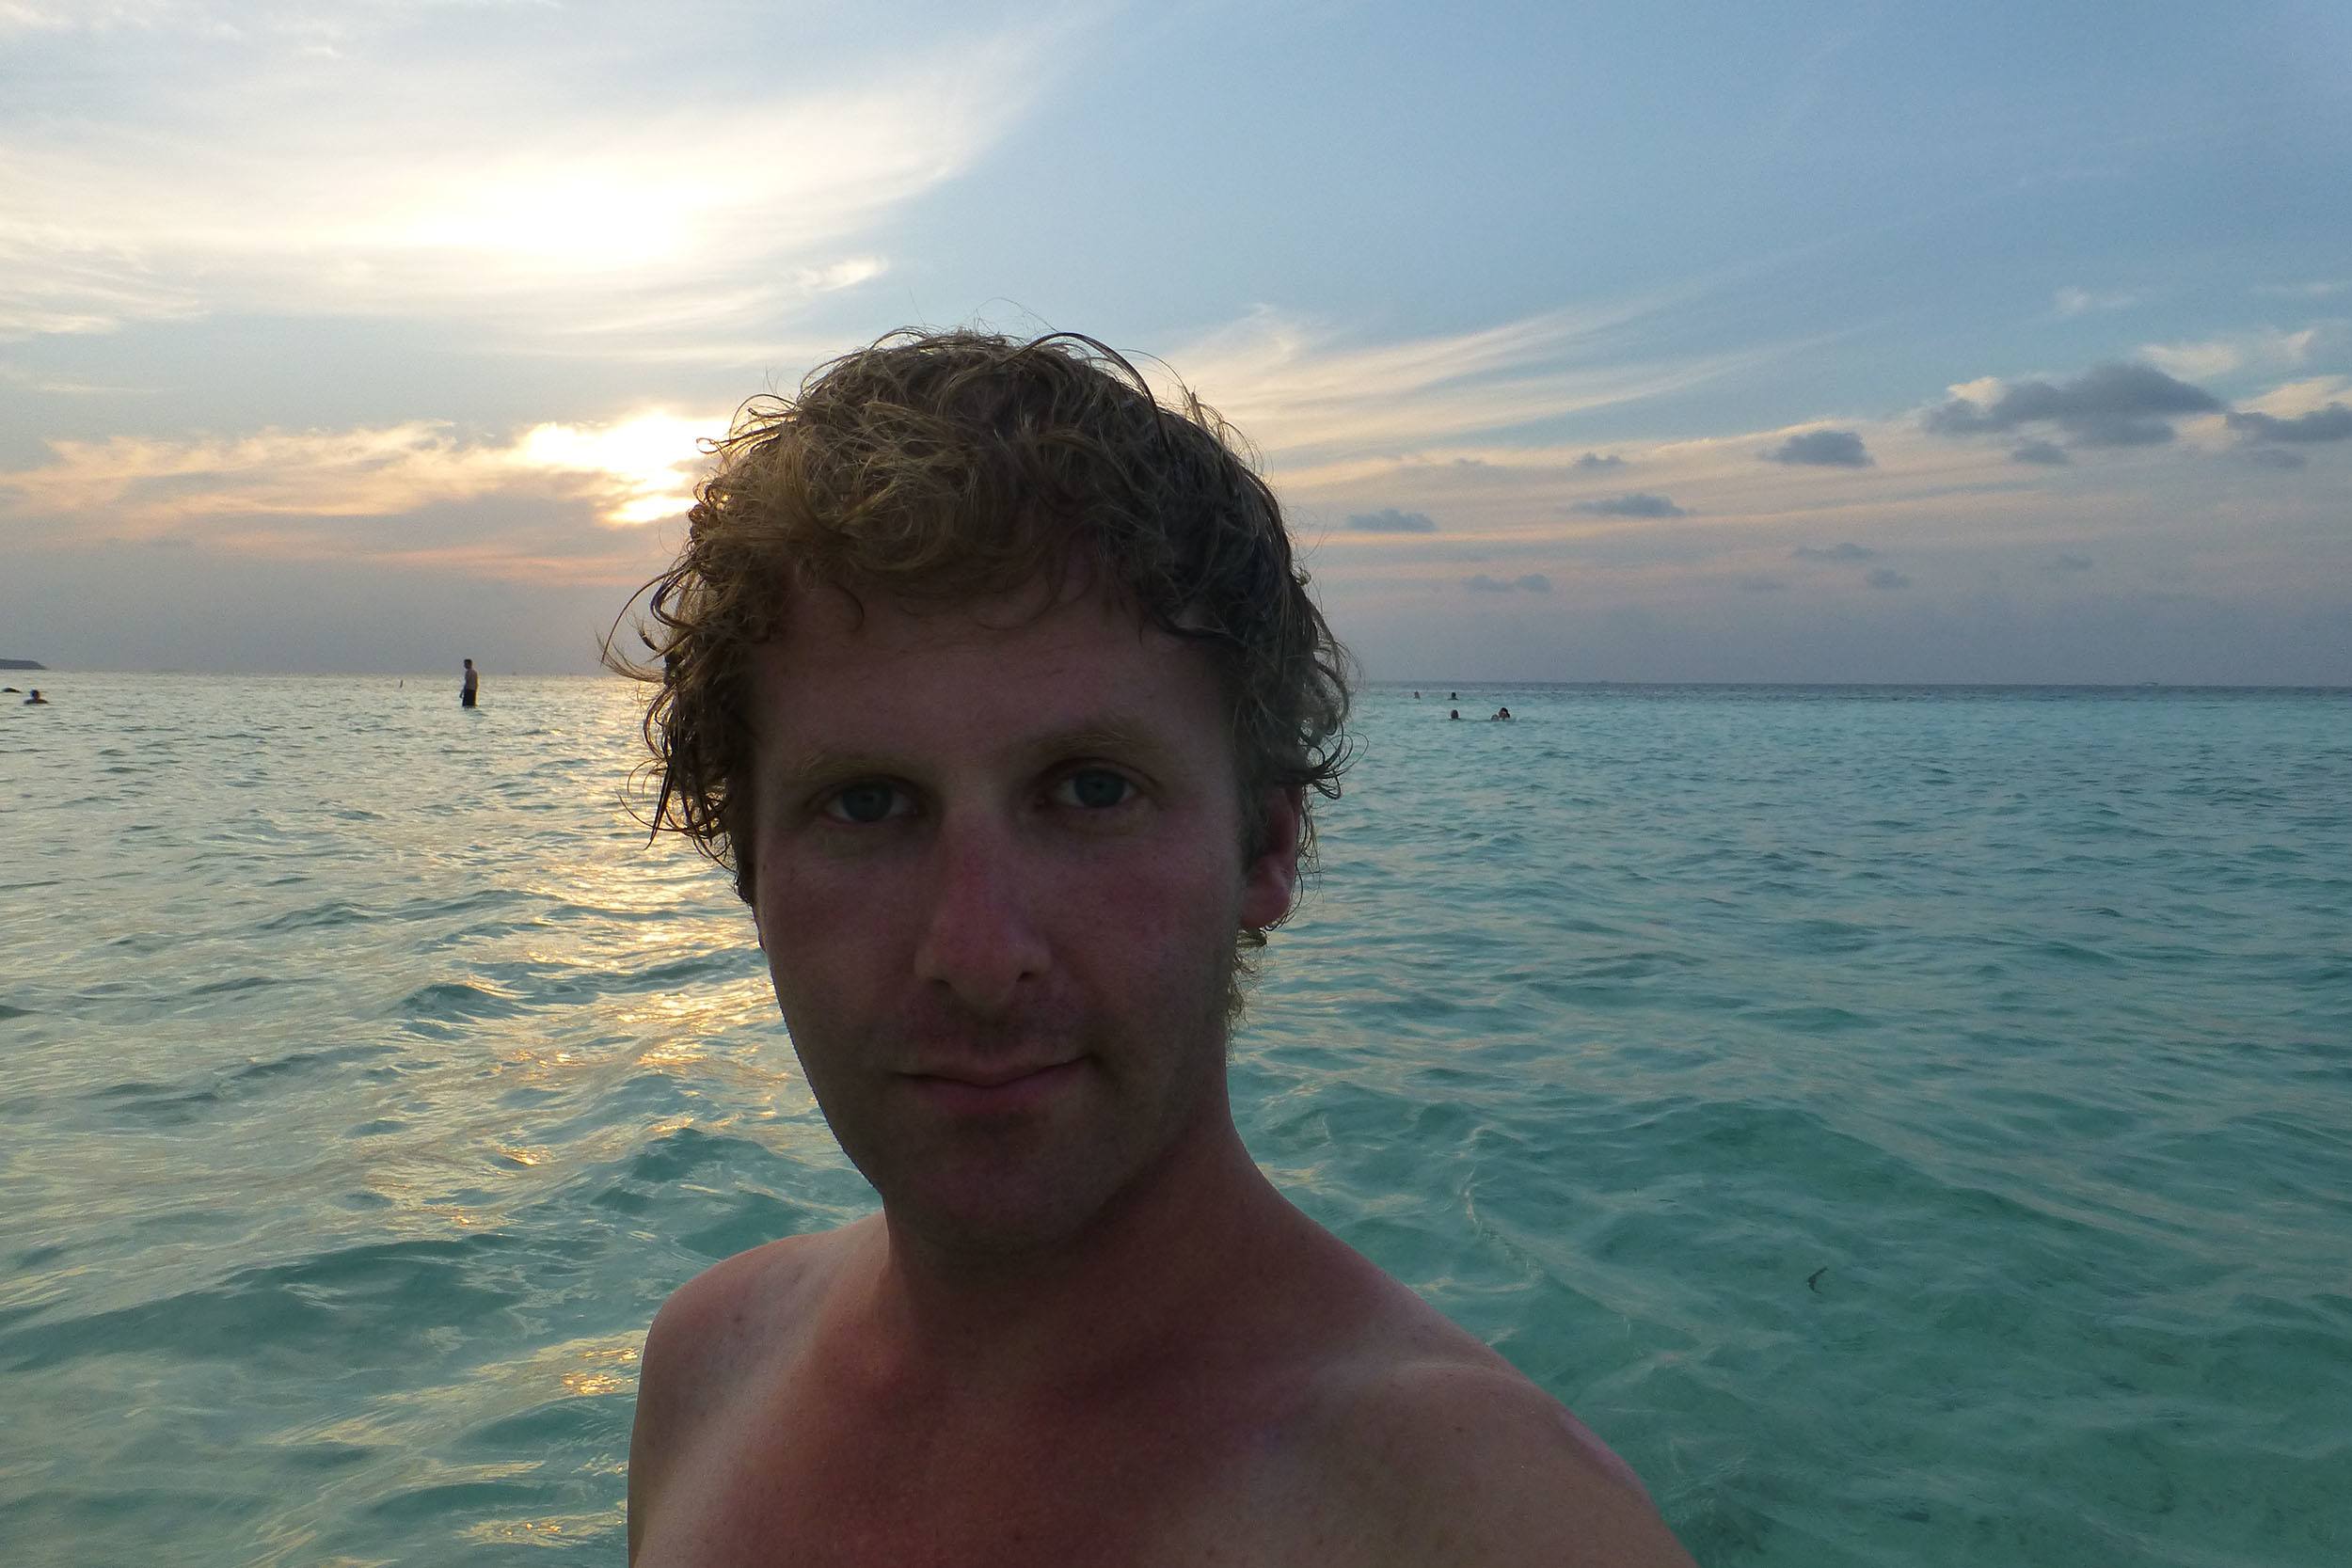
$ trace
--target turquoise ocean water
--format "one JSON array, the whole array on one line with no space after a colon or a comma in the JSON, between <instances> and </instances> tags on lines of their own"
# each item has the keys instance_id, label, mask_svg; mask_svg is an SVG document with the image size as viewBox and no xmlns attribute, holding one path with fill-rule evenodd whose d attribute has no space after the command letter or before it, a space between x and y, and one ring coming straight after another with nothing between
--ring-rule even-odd
<instances>
[{"instance_id":1,"label":"turquoise ocean water","mask_svg":"<svg viewBox=\"0 0 2352 1568\"><path fill-rule=\"evenodd\" d=\"M1233 1069L1249 1146L1298 1202L1564 1397L1637 1466L1702 1564L2136 1564L2335 1568L2352 1560L2352 693L1531 687L1367 693L1349 794L1325 816L1323 872L1299 920L1276 938ZM0 1552L9 1565L619 1562L627 1441L642 1332L666 1292L715 1258L867 1208L795 1071L744 917L717 873L668 843L650 850L617 803L632 744L631 693L617 681L490 679L478 713L457 711L453 681L41 675L55 706L0 711Z\"/></svg>"}]
</instances>

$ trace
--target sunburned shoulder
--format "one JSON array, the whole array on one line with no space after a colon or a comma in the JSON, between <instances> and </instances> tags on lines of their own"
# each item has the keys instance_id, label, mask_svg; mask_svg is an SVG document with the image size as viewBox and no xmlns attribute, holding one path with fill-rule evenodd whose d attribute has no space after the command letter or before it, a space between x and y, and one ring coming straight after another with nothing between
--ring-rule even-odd
<instances>
[{"instance_id":1,"label":"sunburned shoulder","mask_svg":"<svg viewBox=\"0 0 2352 1568\"><path fill-rule=\"evenodd\" d=\"M1618 1568L1690 1568L1691 1560L1668 1529L1634 1473L1566 1409L1505 1363L1480 1348L1368 1367L1352 1374L1334 1406L1333 1442L1324 1460L1330 1534L1349 1546L1330 1559L1423 1568L1538 1563Z\"/></svg>"},{"instance_id":2,"label":"sunburned shoulder","mask_svg":"<svg viewBox=\"0 0 2352 1568\"><path fill-rule=\"evenodd\" d=\"M659 1311L648 1333L640 1381L691 1384L706 1374L728 1377L774 1354L830 1276L845 1232L837 1231L787 1238L738 1254L704 1271L676 1291Z\"/></svg>"},{"instance_id":3,"label":"sunburned shoulder","mask_svg":"<svg viewBox=\"0 0 2352 1568\"><path fill-rule=\"evenodd\" d=\"M676 1291L656 1315L643 1349L628 1474L631 1556L673 1465L704 1433L721 1423L728 1398L756 1382L760 1370L787 1357L836 1265L844 1231L782 1239L732 1257L701 1273Z\"/></svg>"}]
</instances>

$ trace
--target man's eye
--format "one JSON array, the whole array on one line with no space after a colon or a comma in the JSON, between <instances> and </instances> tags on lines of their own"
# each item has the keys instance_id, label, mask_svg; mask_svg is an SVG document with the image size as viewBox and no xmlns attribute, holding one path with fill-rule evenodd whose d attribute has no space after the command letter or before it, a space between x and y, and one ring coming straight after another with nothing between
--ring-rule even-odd
<instances>
[{"instance_id":1,"label":"man's eye","mask_svg":"<svg viewBox=\"0 0 2352 1568\"><path fill-rule=\"evenodd\" d=\"M881 783L860 783L837 791L826 801L826 814L838 820L863 824L877 822L897 814L902 809L901 797L892 785Z\"/></svg>"},{"instance_id":2,"label":"man's eye","mask_svg":"<svg viewBox=\"0 0 2352 1568\"><path fill-rule=\"evenodd\" d=\"M1135 790L1132 782L1120 773L1104 768L1085 768L1066 776L1057 786L1056 797L1063 802L1089 809L1104 809L1123 804Z\"/></svg>"}]
</instances>

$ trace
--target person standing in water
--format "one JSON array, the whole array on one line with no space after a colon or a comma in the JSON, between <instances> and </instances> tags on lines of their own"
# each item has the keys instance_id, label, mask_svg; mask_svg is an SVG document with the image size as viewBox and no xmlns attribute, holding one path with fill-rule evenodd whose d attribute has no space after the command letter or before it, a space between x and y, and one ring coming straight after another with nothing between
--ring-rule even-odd
<instances>
[{"instance_id":1,"label":"person standing in water","mask_svg":"<svg viewBox=\"0 0 2352 1568\"><path fill-rule=\"evenodd\" d=\"M464 666L460 695L461 706L468 708L476 707L479 687L479 675L472 659L469 657L463 660Z\"/></svg>"},{"instance_id":2,"label":"person standing in water","mask_svg":"<svg viewBox=\"0 0 2352 1568\"><path fill-rule=\"evenodd\" d=\"M654 816L734 873L810 1092L881 1212L751 1248L692 1278L660 1311L644 1349L628 1476L628 1558L635 1566L1293 1563L1327 1568L1691 1568L1631 1471L1546 1392L1281 1196L1235 1131L1225 1075L1242 963L1292 911L1314 794L1332 795L1344 755L1345 657L1307 593L1278 503L1216 417L1185 394L1162 404L1127 362L1090 340L950 333L891 339L818 372L794 399L752 404L697 492L682 557L651 591L650 666L612 659L651 685L645 727L661 780Z\"/></svg>"}]
</instances>

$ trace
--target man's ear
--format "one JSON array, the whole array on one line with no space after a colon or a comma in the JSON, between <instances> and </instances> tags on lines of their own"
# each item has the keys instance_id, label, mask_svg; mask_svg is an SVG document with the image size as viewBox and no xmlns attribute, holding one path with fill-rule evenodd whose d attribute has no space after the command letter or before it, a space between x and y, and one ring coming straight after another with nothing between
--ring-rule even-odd
<instances>
[{"instance_id":1,"label":"man's ear","mask_svg":"<svg viewBox=\"0 0 2352 1568\"><path fill-rule=\"evenodd\" d=\"M1242 927L1260 931L1279 924L1291 911L1296 898L1305 813L1302 789L1274 785L1263 791L1255 803L1260 814L1258 832L1253 836L1254 856L1246 866L1238 923Z\"/></svg>"}]
</instances>

